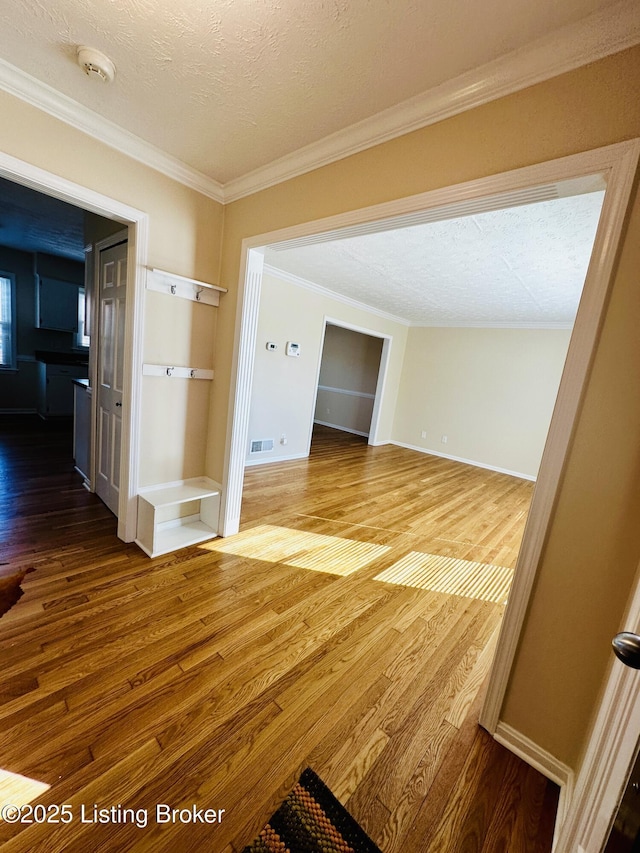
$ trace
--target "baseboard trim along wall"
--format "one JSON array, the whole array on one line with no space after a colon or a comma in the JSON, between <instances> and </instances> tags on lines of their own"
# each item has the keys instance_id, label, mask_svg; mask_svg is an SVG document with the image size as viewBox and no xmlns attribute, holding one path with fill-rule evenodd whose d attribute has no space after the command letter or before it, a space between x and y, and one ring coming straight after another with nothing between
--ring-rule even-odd
<instances>
[{"instance_id":1,"label":"baseboard trim along wall","mask_svg":"<svg viewBox=\"0 0 640 853\"><path fill-rule=\"evenodd\" d=\"M369 433L348 428L344 426L339 425L314 419L314 424L315 424L335 429L352 434L359 435L359 436L368 437Z\"/></svg>"},{"instance_id":2,"label":"baseboard trim along wall","mask_svg":"<svg viewBox=\"0 0 640 853\"><path fill-rule=\"evenodd\" d=\"M531 475L506 469L469 459L459 457L443 453L422 447L413 445L407 443L391 440L388 443L401 447L417 451L428 455L432 455L450 460L501 473L534 482L536 482L536 477Z\"/></svg>"},{"instance_id":3,"label":"baseboard trim along wall","mask_svg":"<svg viewBox=\"0 0 640 853\"><path fill-rule=\"evenodd\" d=\"M283 456L273 456L271 452L265 452L264 456L259 459L254 459L245 462L245 467L253 467L261 465L291 461L307 458L309 454L307 453Z\"/></svg>"},{"instance_id":4,"label":"baseboard trim along wall","mask_svg":"<svg viewBox=\"0 0 640 853\"><path fill-rule=\"evenodd\" d=\"M574 787L574 771L569 767L544 750L528 738L507 724L499 722L494 735L495 740L560 787L560 793L554 835L554 852L559 830L562 826L567 815Z\"/></svg>"}]
</instances>

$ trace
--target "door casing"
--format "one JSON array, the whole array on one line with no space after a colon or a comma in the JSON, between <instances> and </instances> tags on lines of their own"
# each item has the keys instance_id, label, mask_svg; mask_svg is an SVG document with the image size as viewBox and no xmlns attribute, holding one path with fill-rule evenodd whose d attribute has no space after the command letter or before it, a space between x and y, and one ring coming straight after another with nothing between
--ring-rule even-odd
<instances>
[{"instance_id":1,"label":"door casing","mask_svg":"<svg viewBox=\"0 0 640 853\"><path fill-rule=\"evenodd\" d=\"M137 501L140 441L144 306L148 246L149 214L0 151L0 176L99 215L119 222L128 227L128 265L125 322L123 412L123 425L120 467L120 493L117 535L126 542L135 540L137 523Z\"/></svg>"},{"instance_id":2,"label":"door casing","mask_svg":"<svg viewBox=\"0 0 640 853\"><path fill-rule=\"evenodd\" d=\"M548 528L550 524L574 426L580 406L610 286L616 256L640 155L640 138L460 184L251 237L242 240L234 350L234 372L231 383L230 413L226 442L220 529L223 535L232 535L239 527L253 366L265 247L273 244L495 195L528 189L550 183L597 174L606 176L607 189L578 314L574 328L515 573L514 580L502 626L480 722L494 736L500 720L500 714ZM570 816L570 796L562 803L562 816Z\"/></svg>"},{"instance_id":3,"label":"door casing","mask_svg":"<svg viewBox=\"0 0 640 853\"><path fill-rule=\"evenodd\" d=\"M374 402L368 439L367 444L374 446L384 443L379 440L379 433L381 406L386 380L392 341L392 336L384 333L324 315L322 341L319 355L315 385L316 393L312 411L307 444L307 453L310 453L320 373L322 362L327 325L337 326L354 332L381 340L382 344Z\"/></svg>"}]
</instances>

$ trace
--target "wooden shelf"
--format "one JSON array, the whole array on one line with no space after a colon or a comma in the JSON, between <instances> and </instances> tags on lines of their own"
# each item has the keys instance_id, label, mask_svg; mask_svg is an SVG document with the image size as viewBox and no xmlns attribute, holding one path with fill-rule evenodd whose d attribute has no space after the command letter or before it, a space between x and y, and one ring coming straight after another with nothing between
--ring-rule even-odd
<instances>
[{"instance_id":1,"label":"wooden shelf","mask_svg":"<svg viewBox=\"0 0 640 853\"><path fill-rule=\"evenodd\" d=\"M220 485L205 477L198 477L176 483L163 484L143 489L138 493L138 524L136 544L151 557L156 557L218 536L217 532L220 494ZM163 519L164 512L191 502L198 502L198 513L187 516Z\"/></svg>"}]
</instances>

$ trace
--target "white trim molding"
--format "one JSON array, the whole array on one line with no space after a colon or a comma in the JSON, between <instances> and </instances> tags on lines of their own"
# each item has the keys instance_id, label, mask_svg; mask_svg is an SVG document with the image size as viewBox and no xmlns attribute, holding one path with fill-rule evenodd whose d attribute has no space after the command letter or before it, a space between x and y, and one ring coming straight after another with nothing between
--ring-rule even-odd
<instances>
[{"instance_id":1,"label":"white trim molding","mask_svg":"<svg viewBox=\"0 0 640 853\"><path fill-rule=\"evenodd\" d=\"M167 153L0 58L0 88L131 158L221 203L231 202L408 133L477 107L628 48L640 42L640 21L637 11L637 0L622 0L493 61L470 71L403 102L223 184L211 176Z\"/></svg>"},{"instance_id":2,"label":"white trim molding","mask_svg":"<svg viewBox=\"0 0 640 853\"><path fill-rule=\"evenodd\" d=\"M366 432L352 429L344 426L323 421L319 420L314 420L313 423L322 426L338 430L339 431L363 437L368 437L370 433Z\"/></svg>"},{"instance_id":3,"label":"white trim molding","mask_svg":"<svg viewBox=\"0 0 640 853\"><path fill-rule=\"evenodd\" d=\"M264 262L264 250L258 246L250 247L249 242L245 240L242 247L239 294L239 305L237 310L231 387L229 398L229 426L226 443L220 518L220 535L228 536L238 532L239 528L250 409L258 321Z\"/></svg>"},{"instance_id":4,"label":"white trim molding","mask_svg":"<svg viewBox=\"0 0 640 853\"><path fill-rule=\"evenodd\" d=\"M539 470L537 483L528 517L515 571L514 580L503 620L485 702L480 715L480 724L491 733L495 732L525 619L530 597L563 473L574 424L582 399L589 369L610 287L614 263L640 155L640 140L636 139L566 158L585 174L589 171L604 174L607 180L607 188L587 274L546 443Z\"/></svg>"},{"instance_id":5,"label":"white trim molding","mask_svg":"<svg viewBox=\"0 0 640 853\"><path fill-rule=\"evenodd\" d=\"M532 43L401 103L229 182L224 185L224 201L228 203L411 132L480 106L628 48L640 42L640 19L636 0L622 0L617 4L607 7Z\"/></svg>"},{"instance_id":6,"label":"white trim molding","mask_svg":"<svg viewBox=\"0 0 640 853\"><path fill-rule=\"evenodd\" d=\"M612 656L603 697L592 730L588 746L578 773L574 795L569 804L568 814L560 827L558 851L582 851L586 853L601 853L607 838L624 787L637 752L640 735L640 676L638 672L625 666ZM620 629L640 633L640 572L639 568L633 597Z\"/></svg>"},{"instance_id":7,"label":"white trim molding","mask_svg":"<svg viewBox=\"0 0 640 853\"><path fill-rule=\"evenodd\" d=\"M168 177L223 204L224 197L222 184L140 138L48 85L0 58L0 88L48 114L112 148Z\"/></svg>"},{"instance_id":8,"label":"white trim molding","mask_svg":"<svg viewBox=\"0 0 640 853\"><path fill-rule=\"evenodd\" d=\"M563 824L572 799L574 784L574 774L572 769L561 762L515 729L501 722L499 723L494 736L496 741L560 787L560 794L556 819L553 849L568 853L568 849L557 846L559 830Z\"/></svg>"},{"instance_id":9,"label":"white trim molding","mask_svg":"<svg viewBox=\"0 0 640 853\"><path fill-rule=\"evenodd\" d=\"M297 454L277 457L263 457L265 458L247 460L245 463L245 468L255 467L265 465L271 465L303 459L308 457L308 453Z\"/></svg>"},{"instance_id":10,"label":"white trim molding","mask_svg":"<svg viewBox=\"0 0 640 853\"><path fill-rule=\"evenodd\" d=\"M411 326L410 322L400 317L381 310L352 298L339 293L295 274L280 269L270 264L264 263L264 273L284 281L357 309L405 326Z\"/></svg>"},{"instance_id":11,"label":"white trim molding","mask_svg":"<svg viewBox=\"0 0 640 853\"><path fill-rule=\"evenodd\" d=\"M375 394L371 393L348 389L322 385L318 384L318 390L350 396L374 400L375 398Z\"/></svg>"},{"instance_id":12,"label":"white trim molding","mask_svg":"<svg viewBox=\"0 0 640 853\"><path fill-rule=\"evenodd\" d=\"M534 476L514 471L478 461L439 452L432 449L418 446L398 441L393 440L386 443L412 450L425 454L447 459L453 461L460 462L469 465L526 480L535 482L537 478Z\"/></svg>"}]
</instances>

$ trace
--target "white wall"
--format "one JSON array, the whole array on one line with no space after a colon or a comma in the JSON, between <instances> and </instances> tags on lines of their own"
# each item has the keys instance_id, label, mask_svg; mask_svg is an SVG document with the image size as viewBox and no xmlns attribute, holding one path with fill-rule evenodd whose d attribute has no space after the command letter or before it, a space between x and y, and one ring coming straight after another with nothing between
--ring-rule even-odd
<instances>
[{"instance_id":1,"label":"white wall","mask_svg":"<svg viewBox=\"0 0 640 853\"><path fill-rule=\"evenodd\" d=\"M247 446L247 463L252 464L307 456L320 363L325 317L354 325L371 331L393 336L391 345L386 385L381 408L379 435L381 441L390 441L405 342L408 328L374 314L277 278L271 274L264 274L257 335L249 427L249 440L273 438L274 451L250 455ZM284 352L287 340L301 344L299 358L287 357ZM269 341L275 342L279 348L274 352L268 352L265 345ZM279 444L282 434L287 435L287 445Z\"/></svg>"},{"instance_id":2,"label":"white wall","mask_svg":"<svg viewBox=\"0 0 640 853\"><path fill-rule=\"evenodd\" d=\"M403 444L532 477L537 475L570 338L570 330L443 328L415 328L409 331L393 433L394 440ZM442 435L447 435L447 444L442 442Z\"/></svg>"}]
</instances>

